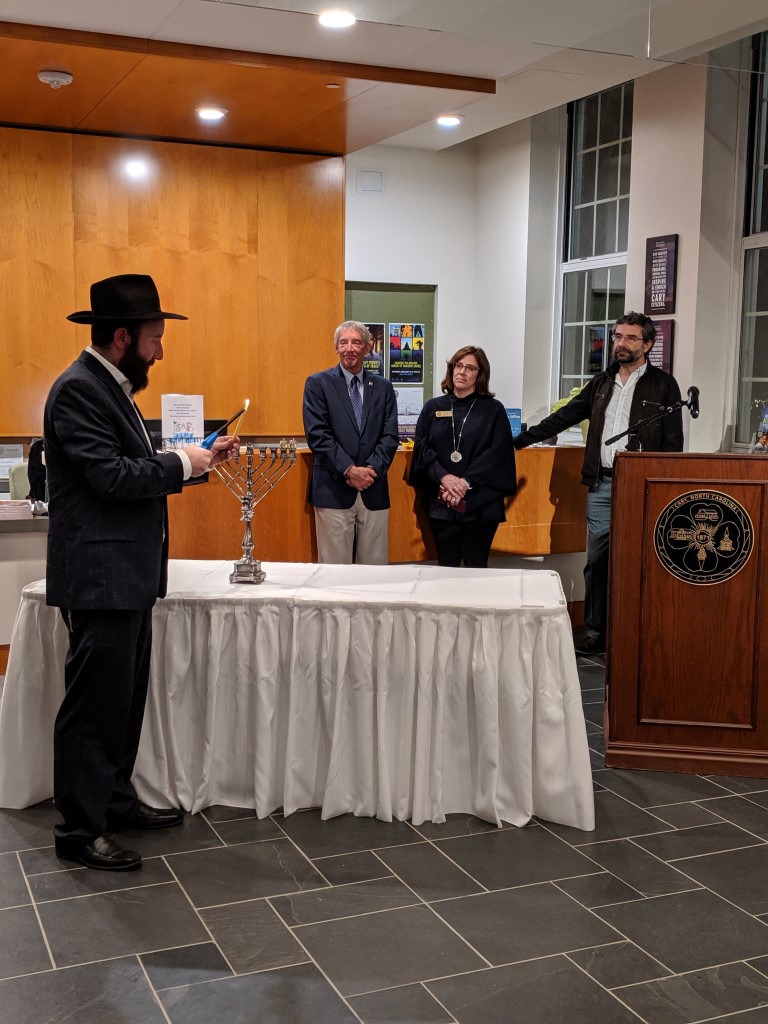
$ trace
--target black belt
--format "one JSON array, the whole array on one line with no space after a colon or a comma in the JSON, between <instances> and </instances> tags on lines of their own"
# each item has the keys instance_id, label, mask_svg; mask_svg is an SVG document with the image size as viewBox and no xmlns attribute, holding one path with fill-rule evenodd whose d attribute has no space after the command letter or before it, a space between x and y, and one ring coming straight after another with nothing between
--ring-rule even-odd
<instances>
[{"instance_id":1,"label":"black belt","mask_svg":"<svg viewBox=\"0 0 768 1024\"><path fill-rule=\"evenodd\" d=\"M611 479L613 475L613 470L601 467L599 471L598 478L601 479Z\"/></svg>"}]
</instances>

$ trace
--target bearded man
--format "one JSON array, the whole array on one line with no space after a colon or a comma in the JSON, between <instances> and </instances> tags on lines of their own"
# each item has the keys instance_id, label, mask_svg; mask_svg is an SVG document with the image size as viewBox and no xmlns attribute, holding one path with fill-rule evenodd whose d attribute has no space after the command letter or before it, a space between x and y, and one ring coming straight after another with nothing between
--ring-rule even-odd
<instances>
[{"instance_id":1,"label":"bearded man","mask_svg":"<svg viewBox=\"0 0 768 1024\"><path fill-rule=\"evenodd\" d=\"M120 845L112 835L122 830L168 827L182 822L183 811L152 808L139 801L131 780L144 714L150 667L152 606L166 592L168 553L167 495L181 491L184 481L201 475L233 453L239 442L235 437L219 438L210 451L192 444L176 451L156 452L133 396L147 386L151 366L162 357L165 319L186 320L186 316L162 311L155 283L146 275L125 274L91 285L91 309L71 314L69 321L91 325L91 344L53 384L46 403L44 437L49 490L47 604L60 608L70 637L65 666L65 695L56 719L54 735L54 801L64 820L53 829L57 856L102 870L130 870L141 866L141 855Z\"/></svg>"}]
</instances>

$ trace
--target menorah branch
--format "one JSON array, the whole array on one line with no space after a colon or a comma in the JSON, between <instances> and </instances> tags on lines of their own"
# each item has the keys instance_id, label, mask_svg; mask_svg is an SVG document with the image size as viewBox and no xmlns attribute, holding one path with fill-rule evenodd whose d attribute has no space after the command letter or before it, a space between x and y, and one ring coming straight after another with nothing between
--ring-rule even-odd
<instances>
[{"instance_id":1,"label":"menorah branch","mask_svg":"<svg viewBox=\"0 0 768 1024\"><path fill-rule=\"evenodd\" d=\"M234 459L215 467L215 472L241 503L241 519L245 524L242 546L244 556L234 563L234 568L229 578L231 583L259 584L266 578L260 561L253 558L253 541L251 524L254 509L285 474L296 462L296 445L294 440L282 440L279 445L263 445L247 444L241 447Z\"/></svg>"}]
</instances>

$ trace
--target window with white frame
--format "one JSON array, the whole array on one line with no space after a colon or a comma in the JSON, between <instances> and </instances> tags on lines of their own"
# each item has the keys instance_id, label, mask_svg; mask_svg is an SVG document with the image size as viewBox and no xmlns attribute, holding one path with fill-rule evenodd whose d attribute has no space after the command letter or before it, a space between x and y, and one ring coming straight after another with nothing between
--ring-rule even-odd
<instances>
[{"instance_id":1,"label":"window with white frame","mask_svg":"<svg viewBox=\"0 0 768 1024\"><path fill-rule=\"evenodd\" d=\"M565 397L575 388L579 388L607 365L610 326L624 312L631 156L633 82L629 82L573 103L569 109L569 196L565 243L566 259L562 266L562 317L560 375L560 394Z\"/></svg>"},{"instance_id":2,"label":"window with white frame","mask_svg":"<svg viewBox=\"0 0 768 1024\"><path fill-rule=\"evenodd\" d=\"M747 232L743 242L743 282L739 386L735 439L737 445L753 445L762 434L768 433L768 32L754 39L755 74L753 84L753 104L754 114L750 168L751 188L748 195Z\"/></svg>"}]
</instances>

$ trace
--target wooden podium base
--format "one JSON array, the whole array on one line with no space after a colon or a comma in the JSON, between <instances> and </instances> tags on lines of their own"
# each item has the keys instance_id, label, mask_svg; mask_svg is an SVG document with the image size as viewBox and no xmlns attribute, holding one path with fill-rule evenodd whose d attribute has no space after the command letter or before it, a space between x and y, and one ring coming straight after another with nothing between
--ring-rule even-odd
<instances>
[{"instance_id":1,"label":"wooden podium base","mask_svg":"<svg viewBox=\"0 0 768 1024\"><path fill-rule=\"evenodd\" d=\"M768 597L768 458L746 455L623 453L616 459L612 501L609 634L606 667L606 766L614 767L768 778L768 616L759 614Z\"/></svg>"}]
</instances>

